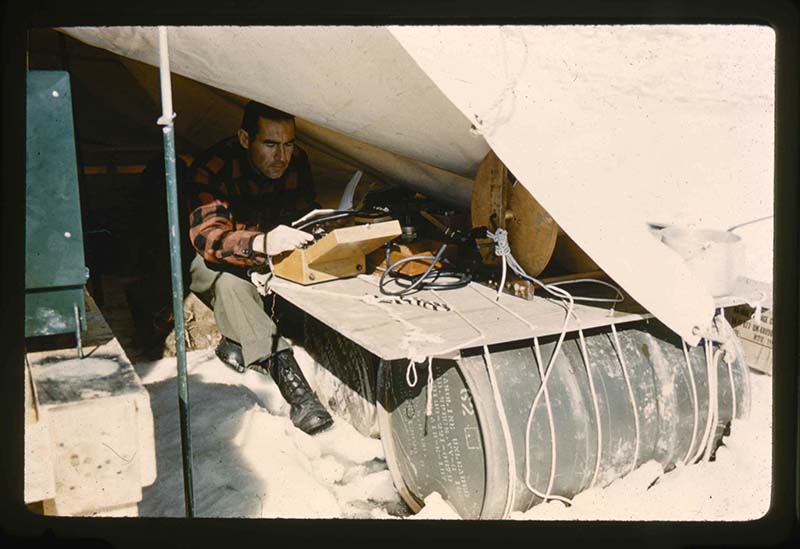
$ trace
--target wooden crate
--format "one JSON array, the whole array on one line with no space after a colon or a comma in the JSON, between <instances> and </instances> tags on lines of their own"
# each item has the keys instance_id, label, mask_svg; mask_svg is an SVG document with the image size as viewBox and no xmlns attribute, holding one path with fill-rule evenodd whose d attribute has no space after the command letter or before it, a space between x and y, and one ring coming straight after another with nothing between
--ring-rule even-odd
<instances>
[{"instance_id":1,"label":"wooden crate","mask_svg":"<svg viewBox=\"0 0 800 549\"><path fill-rule=\"evenodd\" d=\"M148 393L93 301L87 293L87 323L89 328L84 341L84 358L80 359L76 349L61 349L29 353L26 358L26 415L25 438L25 503L42 501L45 514L68 516L94 515L135 516L143 487L154 483L156 474L154 426Z\"/></svg>"},{"instance_id":2,"label":"wooden crate","mask_svg":"<svg viewBox=\"0 0 800 549\"><path fill-rule=\"evenodd\" d=\"M401 234L399 222L395 220L386 222L360 225L335 229L306 248L294 250L273 259L273 273L277 276L301 284L306 285L355 276L365 272L366 266L365 255Z\"/></svg>"},{"instance_id":3,"label":"wooden crate","mask_svg":"<svg viewBox=\"0 0 800 549\"><path fill-rule=\"evenodd\" d=\"M748 366L752 369L771 375L772 371L773 355L772 351L773 345L773 317L771 309L762 309L760 316L756 317L754 309L746 305L726 309L726 316L731 323L742 344Z\"/></svg>"}]
</instances>

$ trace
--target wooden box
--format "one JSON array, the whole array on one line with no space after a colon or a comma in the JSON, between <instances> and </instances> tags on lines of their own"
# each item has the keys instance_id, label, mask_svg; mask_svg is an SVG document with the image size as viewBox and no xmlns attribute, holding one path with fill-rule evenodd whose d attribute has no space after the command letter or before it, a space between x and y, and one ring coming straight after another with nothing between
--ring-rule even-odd
<instances>
[{"instance_id":1,"label":"wooden box","mask_svg":"<svg viewBox=\"0 0 800 549\"><path fill-rule=\"evenodd\" d=\"M398 220L384 222L360 225L335 229L308 247L287 252L273 259L273 273L277 276L300 284L306 285L354 276L365 272L366 268L365 256L402 233Z\"/></svg>"}]
</instances>

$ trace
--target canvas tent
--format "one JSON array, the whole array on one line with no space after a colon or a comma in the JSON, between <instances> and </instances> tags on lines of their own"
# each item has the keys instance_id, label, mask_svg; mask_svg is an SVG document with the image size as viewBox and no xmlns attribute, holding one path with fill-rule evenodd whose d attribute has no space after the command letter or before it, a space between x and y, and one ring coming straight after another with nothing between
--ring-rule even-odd
<instances>
[{"instance_id":1,"label":"canvas tent","mask_svg":"<svg viewBox=\"0 0 800 549\"><path fill-rule=\"evenodd\" d=\"M490 146L561 226L631 296L691 344L699 340L694 328L707 326L715 309L711 298L680 259L649 232L646 222L689 223L725 228L772 212L774 35L768 28L732 26L596 27L174 27L169 29L171 70L175 73L176 134L202 148L235 129L245 98L258 100L298 115L300 140L326 155L346 160L379 178L410 187L454 205L468 206L472 177ZM154 130L158 109L156 28L61 28L68 36L122 56L127 79L148 92ZM747 276L771 282L771 225L767 223L741 231L748 249ZM92 74L98 90L121 88L99 69ZM102 101L125 102L124 85L120 96L110 92Z\"/></svg>"}]
</instances>

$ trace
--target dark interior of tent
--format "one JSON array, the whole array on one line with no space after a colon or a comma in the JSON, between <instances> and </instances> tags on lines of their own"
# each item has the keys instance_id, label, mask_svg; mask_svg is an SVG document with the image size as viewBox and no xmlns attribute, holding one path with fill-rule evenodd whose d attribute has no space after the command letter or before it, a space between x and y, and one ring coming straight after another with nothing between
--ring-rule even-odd
<instances>
[{"instance_id":1,"label":"dark interior of tent","mask_svg":"<svg viewBox=\"0 0 800 549\"><path fill-rule=\"evenodd\" d=\"M157 68L85 44L53 29L30 29L28 49L28 69L67 71L70 77L85 254L89 275L87 288L131 359L158 358L164 353L163 343L172 328L170 272L163 140L157 119L161 111ZM186 192L183 180L195 156L218 141L234 134L239 126L246 98L173 74L176 117L176 165L179 195ZM301 147L308 153L319 203L324 207L335 206L346 184L358 167L313 146L299 136ZM184 276L193 253L188 238L188 214L181 208ZM358 196L386 186L366 170L359 184ZM194 329L200 332L213 330L213 323L196 322ZM192 339L190 330L189 345L203 346L205 333Z\"/></svg>"}]
</instances>

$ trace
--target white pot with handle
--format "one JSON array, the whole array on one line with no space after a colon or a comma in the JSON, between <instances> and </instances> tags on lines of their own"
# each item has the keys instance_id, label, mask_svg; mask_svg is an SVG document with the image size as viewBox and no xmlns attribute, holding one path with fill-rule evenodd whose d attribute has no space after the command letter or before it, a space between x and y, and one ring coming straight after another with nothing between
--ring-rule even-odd
<instances>
[{"instance_id":1,"label":"white pot with handle","mask_svg":"<svg viewBox=\"0 0 800 549\"><path fill-rule=\"evenodd\" d=\"M661 240L682 257L690 269L706 286L712 296L717 297L731 294L744 267L744 246L741 237L730 231L691 228L678 226L669 226L660 231Z\"/></svg>"}]
</instances>

